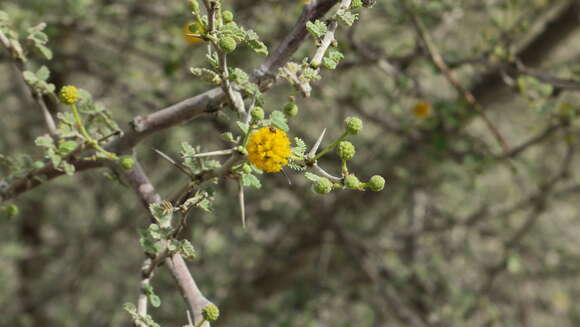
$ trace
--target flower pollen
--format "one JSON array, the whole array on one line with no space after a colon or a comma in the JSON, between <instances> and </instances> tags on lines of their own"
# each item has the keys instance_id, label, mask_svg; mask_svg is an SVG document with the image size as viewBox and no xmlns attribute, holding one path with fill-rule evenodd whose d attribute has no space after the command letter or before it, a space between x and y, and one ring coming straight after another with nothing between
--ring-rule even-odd
<instances>
[{"instance_id":1,"label":"flower pollen","mask_svg":"<svg viewBox=\"0 0 580 327\"><path fill-rule=\"evenodd\" d=\"M290 142L285 132L275 127L264 127L251 134L247 148L249 160L258 168L266 172L279 172L288 162L291 152Z\"/></svg>"}]
</instances>

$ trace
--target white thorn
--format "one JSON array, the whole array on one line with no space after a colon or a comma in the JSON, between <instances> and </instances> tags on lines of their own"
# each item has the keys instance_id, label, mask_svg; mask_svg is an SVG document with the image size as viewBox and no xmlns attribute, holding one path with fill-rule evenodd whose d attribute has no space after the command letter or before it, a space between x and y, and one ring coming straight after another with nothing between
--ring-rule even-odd
<instances>
[{"instance_id":1,"label":"white thorn","mask_svg":"<svg viewBox=\"0 0 580 327\"><path fill-rule=\"evenodd\" d=\"M322 132L321 134L312 148L308 154L308 157L314 157L321 143L326 131L326 127Z\"/></svg>"}]
</instances>

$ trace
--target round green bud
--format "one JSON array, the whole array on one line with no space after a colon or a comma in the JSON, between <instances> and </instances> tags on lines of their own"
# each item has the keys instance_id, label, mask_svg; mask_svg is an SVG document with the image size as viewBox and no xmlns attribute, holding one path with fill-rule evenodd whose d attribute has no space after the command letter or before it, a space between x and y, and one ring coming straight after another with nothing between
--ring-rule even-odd
<instances>
[{"instance_id":1,"label":"round green bud","mask_svg":"<svg viewBox=\"0 0 580 327\"><path fill-rule=\"evenodd\" d=\"M236 42L233 38L229 37L222 37L219 42L219 45L222 50L227 53L231 53L231 52L235 51L235 50L237 46Z\"/></svg>"},{"instance_id":2,"label":"round green bud","mask_svg":"<svg viewBox=\"0 0 580 327\"><path fill-rule=\"evenodd\" d=\"M228 10L222 12L222 16L224 23L228 23L233 21L234 16L232 12Z\"/></svg>"},{"instance_id":3,"label":"round green bud","mask_svg":"<svg viewBox=\"0 0 580 327\"><path fill-rule=\"evenodd\" d=\"M128 170L132 169L134 165L134 161L132 157L127 155L126 156L122 156L119 160L120 165L124 170Z\"/></svg>"},{"instance_id":4,"label":"round green bud","mask_svg":"<svg viewBox=\"0 0 580 327\"><path fill-rule=\"evenodd\" d=\"M239 153L243 155L247 155L248 153L247 148L241 145L236 148L236 149Z\"/></svg>"},{"instance_id":5,"label":"round green bud","mask_svg":"<svg viewBox=\"0 0 580 327\"><path fill-rule=\"evenodd\" d=\"M195 34L199 34L200 32L200 30L198 28L198 24L194 22L188 25L188 29L190 33Z\"/></svg>"},{"instance_id":6,"label":"round green bud","mask_svg":"<svg viewBox=\"0 0 580 327\"><path fill-rule=\"evenodd\" d=\"M344 186L345 186L350 189L357 189L359 188L361 183L360 182L358 178L354 175L350 174L352 175L347 175L344 179Z\"/></svg>"},{"instance_id":7,"label":"round green bud","mask_svg":"<svg viewBox=\"0 0 580 327\"><path fill-rule=\"evenodd\" d=\"M219 317L219 310L217 306L213 304L209 304L203 308L202 315L205 320L211 322L216 321Z\"/></svg>"},{"instance_id":8,"label":"round green bud","mask_svg":"<svg viewBox=\"0 0 580 327\"><path fill-rule=\"evenodd\" d=\"M13 205L10 205L5 208L6 212L6 214L8 217L12 217L18 215L19 211L19 208L15 205L11 204Z\"/></svg>"},{"instance_id":9,"label":"round green bud","mask_svg":"<svg viewBox=\"0 0 580 327\"><path fill-rule=\"evenodd\" d=\"M263 120L265 116L264 111L261 107L257 106L255 107L253 107L250 112L253 119L253 120L258 121Z\"/></svg>"},{"instance_id":10,"label":"round green bud","mask_svg":"<svg viewBox=\"0 0 580 327\"><path fill-rule=\"evenodd\" d=\"M371 177L371 178L367 184L367 185L371 191L378 192L382 190L384 190L383 189L385 185L385 180L382 176L376 175L375 175Z\"/></svg>"},{"instance_id":11,"label":"round green bud","mask_svg":"<svg viewBox=\"0 0 580 327\"><path fill-rule=\"evenodd\" d=\"M351 9L357 9L362 7L363 5L362 0L353 0L351 3Z\"/></svg>"},{"instance_id":12,"label":"round green bud","mask_svg":"<svg viewBox=\"0 0 580 327\"><path fill-rule=\"evenodd\" d=\"M325 194L329 193L332 189L333 188L333 184L328 178L322 177L323 178L319 178L314 184L313 188L315 192L321 194Z\"/></svg>"},{"instance_id":13,"label":"round green bud","mask_svg":"<svg viewBox=\"0 0 580 327\"><path fill-rule=\"evenodd\" d=\"M342 160L349 160L353 158L356 152L356 150L354 146L351 142L347 141L341 141L338 146L337 149L337 153Z\"/></svg>"},{"instance_id":14,"label":"round green bud","mask_svg":"<svg viewBox=\"0 0 580 327\"><path fill-rule=\"evenodd\" d=\"M69 86L71 85L62 87L59 93L59 97L60 101L64 104L70 105L75 104L78 100L78 89L74 86Z\"/></svg>"},{"instance_id":15,"label":"round green bud","mask_svg":"<svg viewBox=\"0 0 580 327\"><path fill-rule=\"evenodd\" d=\"M346 131L350 134L355 135L359 133L362 129L363 125L362 121L358 118L354 117L347 117L344 122L345 124Z\"/></svg>"},{"instance_id":16,"label":"round green bud","mask_svg":"<svg viewBox=\"0 0 580 327\"><path fill-rule=\"evenodd\" d=\"M285 105L284 110L285 115L289 117L293 117L297 115L299 110L298 107L295 102L290 102Z\"/></svg>"},{"instance_id":17,"label":"round green bud","mask_svg":"<svg viewBox=\"0 0 580 327\"><path fill-rule=\"evenodd\" d=\"M251 167L248 163L244 163L242 167L243 172L247 174L251 173L252 172L252 168Z\"/></svg>"}]
</instances>

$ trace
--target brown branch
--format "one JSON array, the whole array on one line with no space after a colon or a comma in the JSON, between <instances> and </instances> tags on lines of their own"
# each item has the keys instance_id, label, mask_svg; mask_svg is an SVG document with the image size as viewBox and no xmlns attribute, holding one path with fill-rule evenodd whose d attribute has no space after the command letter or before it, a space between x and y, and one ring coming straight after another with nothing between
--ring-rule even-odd
<instances>
[{"instance_id":1,"label":"brown branch","mask_svg":"<svg viewBox=\"0 0 580 327\"><path fill-rule=\"evenodd\" d=\"M204 307L211 303L203 294L198 287L190 273L186 264L180 254L173 254L165 259L166 264L177 283L182 294L188 305L188 309L193 313L195 322L202 321L202 311ZM154 188L138 161L136 159L133 169L119 171L123 174L138 197L147 210L149 210L149 205L160 201L161 197L156 193ZM149 259L146 259L143 271L149 272L142 276L141 284L148 283L152 275L153 271L149 266L145 267ZM146 308L147 302L142 289L139 298L139 311L146 314Z\"/></svg>"},{"instance_id":2,"label":"brown branch","mask_svg":"<svg viewBox=\"0 0 580 327\"><path fill-rule=\"evenodd\" d=\"M548 207L549 194L560 181L565 180L569 173L575 152L573 146L568 146L565 156L556 174L547 181L541 184L538 189L537 195L531 198L532 210L524 222L504 243L503 255L498 263L486 269L485 281L479 287L477 293L479 297L479 301L475 301L464 313L464 318L468 318L474 314L477 310L478 305L482 299L486 297L492 290L494 283L497 278L507 267L510 255L521 246L522 241L529 233L536 224Z\"/></svg>"},{"instance_id":3,"label":"brown branch","mask_svg":"<svg viewBox=\"0 0 580 327\"><path fill-rule=\"evenodd\" d=\"M543 141L559 130L563 126L559 125L551 125L543 131L537 135L532 137L528 140L521 144L511 149L509 152L502 154L501 159L513 158L517 156L526 150L530 147Z\"/></svg>"},{"instance_id":4,"label":"brown branch","mask_svg":"<svg viewBox=\"0 0 580 327\"><path fill-rule=\"evenodd\" d=\"M578 19L580 12L580 3L576 0L570 0L564 5L558 8L557 12L550 18L543 28L531 41L526 44L516 53L516 57L526 65L532 67L537 67L548 57L556 47L567 40L580 25L580 19ZM504 84L501 74L503 68L500 66L493 69L481 77L479 82L471 87L471 92L480 102L483 106L496 102Z\"/></svg>"},{"instance_id":5,"label":"brown branch","mask_svg":"<svg viewBox=\"0 0 580 327\"><path fill-rule=\"evenodd\" d=\"M425 49L433 62L444 75L448 81L465 100L482 118L487 127L496 139L505 152L509 152L509 146L498 130L486 115L482 106L470 91L462 85L452 73L431 38L428 32L419 18L414 12L409 3L408 0L403 0L402 2L407 13L411 19L414 25L419 37L422 41Z\"/></svg>"},{"instance_id":6,"label":"brown branch","mask_svg":"<svg viewBox=\"0 0 580 327\"><path fill-rule=\"evenodd\" d=\"M196 96L182 101L145 116L137 116L132 120L130 128L124 132L123 136L103 146L106 150L117 153L125 153L129 151L148 136L193 119L206 113L218 111L225 98L222 88L214 88ZM291 30L281 43L258 69L253 73L253 81L259 85L262 90L268 90L272 85L273 77L279 68L285 64L296 51L307 35L306 22L320 18L336 4L339 0L317 0L304 5L302 13ZM35 178L42 177L50 180L60 176L64 173L49 165L41 169L30 173L26 179L7 186L5 191L0 191L0 201L12 198L43 183ZM102 167L102 163L90 165L85 163L81 165L74 164L77 172L91 168Z\"/></svg>"},{"instance_id":7,"label":"brown branch","mask_svg":"<svg viewBox=\"0 0 580 327\"><path fill-rule=\"evenodd\" d=\"M15 178L15 180L5 187L0 187L0 202L13 198L20 194L28 191L46 183L46 182L66 174L65 172L53 166L51 162L45 166L39 169L34 170L22 177ZM105 162L101 160L82 160L72 159L68 162L75 166L75 171L79 172L104 166ZM0 179L0 185L4 182Z\"/></svg>"}]
</instances>

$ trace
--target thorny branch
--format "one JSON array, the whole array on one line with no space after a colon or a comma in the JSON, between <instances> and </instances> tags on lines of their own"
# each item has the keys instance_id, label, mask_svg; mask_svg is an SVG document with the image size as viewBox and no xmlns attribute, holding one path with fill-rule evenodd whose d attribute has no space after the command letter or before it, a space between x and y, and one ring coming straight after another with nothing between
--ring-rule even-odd
<instances>
[{"instance_id":1,"label":"thorny branch","mask_svg":"<svg viewBox=\"0 0 580 327\"><path fill-rule=\"evenodd\" d=\"M214 88L196 96L182 101L145 116L137 116L132 120L130 128L124 131L123 135L104 146L107 151L118 153L128 152L147 137L166 129L218 110L225 99L223 88ZM272 85L273 77L279 68L284 65L306 37L307 33L305 26L307 22L321 17L336 4L339 0L318 0L305 5L303 11L292 29L280 44L260 67L254 71L253 81L259 85L262 90L268 90ZM3 189L0 193L0 200L5 201L55 178L65 174L61 171L49 165L41 169L34 171L25 178L17 180ZM104 163L96 162L79 164L72 162L78 172L91 168L102 167ZM42 180L35 177L44 177Z\"/></svg>"},{"instance_id":2,"label":"thorny branch","mask_svg":"<svg viewBox=\"0 0 580 327\"><path fill-rule=\"evenodd\" d=\"M195 322L202 321L202 311L204 307L211 303L203 294L198 287L189 271L185 262L180 254L173 254L169 256L159 255L163 259L177 283L182 294L188 305L189 311L193 313ZM161 197L156 193L154 188L140 165L136 160L135 166L131 170L127 171L121 170L130 185L148 211L150 205L160 201ZM143 286L148 285L154 269L159 262L149 258L145 260L142 268L141 291L138 301L138 309L139 314L147 314L147 296L144 292Z\"/></svg>"},{"instance_id":3,"label":"thorny branch","mask_svg":"<svg viewBox=\"0 0 580 327\"><path fill-rule=\"evenodd\" d=\"M42 95L37 92L27 83L23 81L27 86L30 93L32 97L39 107L41 111L47 127L49 133L53 138L57 137L56 129L56 125L54 119L51 114ZM16 55L17 52L14 48L12 43L4 33L0 29L0 43L5 47L9 54L11 54L14 61L14 66L19 72L20 77L24 73L26 65L24 59Z\"/></svg>"}]
</instances>

